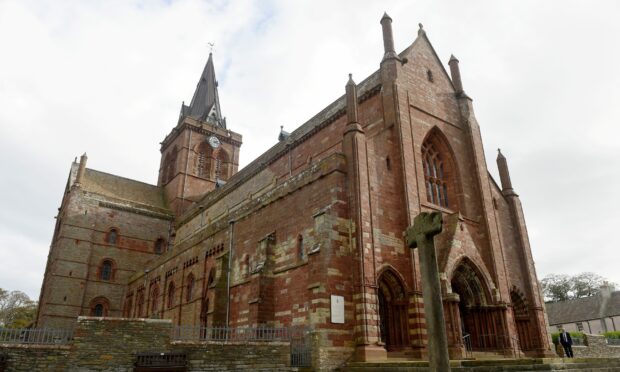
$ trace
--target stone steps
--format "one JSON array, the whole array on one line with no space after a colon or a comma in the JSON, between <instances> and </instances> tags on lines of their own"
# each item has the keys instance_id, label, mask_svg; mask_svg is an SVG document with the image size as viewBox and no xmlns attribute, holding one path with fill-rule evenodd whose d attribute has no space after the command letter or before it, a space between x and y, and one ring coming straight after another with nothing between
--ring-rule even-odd
<instances>
[{"instance_id":1,"label":"stone steps","mask_svg":"<svg viewBox=\"0 0 620 372\"><path fill-rule=\"evenodd\" d=\"M469 360L459 360L451 361L451 369L455 372L496 372L545 371L558 371L567 372L578 371L601 372L620 372L620 358L581 358L577 359L541 358L524 358L522 359ZM392 361L388 360L383 362L352 362L338 370L344 372L367 372L371 371L382 372L400 371L423 372L431 372L427 361Z\"/></svg>"}]
</instances>

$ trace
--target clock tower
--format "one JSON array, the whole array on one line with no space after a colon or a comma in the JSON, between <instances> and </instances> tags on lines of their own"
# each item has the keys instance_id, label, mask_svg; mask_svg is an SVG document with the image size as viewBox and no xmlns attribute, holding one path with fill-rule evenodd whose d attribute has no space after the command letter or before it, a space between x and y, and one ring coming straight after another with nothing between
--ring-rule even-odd
<instances>
[{"instance_id":1,"label":"clock tower","mask_svg":"<svg viewBox=\"0 0 620 372\"><path fill-rule=\"evenodd\" d=\"M226 118L222 116L219 99L212 54L210 54L189 106L182 102L178 123L161 143L161 158L158 182L158 186L164 187L170 208L179 216L189 207L209 192L224 185L231 176L238 171L239 154L242 138L240 134L230 131L227 127Z\"/></svg>"}]
</instances>

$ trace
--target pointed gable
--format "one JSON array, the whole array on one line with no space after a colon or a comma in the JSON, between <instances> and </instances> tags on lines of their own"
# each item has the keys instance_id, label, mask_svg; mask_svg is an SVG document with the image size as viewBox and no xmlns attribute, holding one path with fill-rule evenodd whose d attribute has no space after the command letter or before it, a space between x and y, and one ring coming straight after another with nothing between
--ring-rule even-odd
<instances>
[{"instance_id":1,"label":"pointed gable","mask_svg":"<svg viewBox=\"0 0 620 372\"><path fill-rule=\"evenodd\" d=\"M401 58L406 58L407 62L402 67L403 76L400 78L405 80L409 90L410 103L415 107L434 116L458 126L460 121L459 107L454 86L448 73L429 40L425 31L421 30L416 39L407 49L400 54Z\"/></svg>"}]
</instances>

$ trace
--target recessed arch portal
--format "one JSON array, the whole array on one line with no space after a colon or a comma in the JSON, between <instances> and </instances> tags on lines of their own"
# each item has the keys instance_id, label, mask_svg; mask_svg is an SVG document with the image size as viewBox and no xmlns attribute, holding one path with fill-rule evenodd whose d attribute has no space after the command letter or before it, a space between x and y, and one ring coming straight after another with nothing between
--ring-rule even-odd
<instances>
[{"instance_id":1,"label":"recessed arch portal","mask_svg":"<svg viewBox=\"0 0 620 372\"><path fill-rule=\"evenodd\" d=\"M389 267L379 277L378 282L378 294L380 325L380 336L388 351L396 351L405 349L409 343L408 332L408 301L405 286L397 273Z\"/></svg>"},{"instance_id":2,"label":"recessed arch portal","mask_svg":"<svg viewBox=\"0 0 620 372\"><path fill-rule=\"evenodd\" d=\"M494 306L489 286L485 281L480 269L469 259L463 258L452 273L450 284L453 292L459 294L458 314L462 335L470 337L471 345L474 350L501 350L507 348L511 340L507 332L505 322L505 308Z\"/></svg>"}]
</instances>

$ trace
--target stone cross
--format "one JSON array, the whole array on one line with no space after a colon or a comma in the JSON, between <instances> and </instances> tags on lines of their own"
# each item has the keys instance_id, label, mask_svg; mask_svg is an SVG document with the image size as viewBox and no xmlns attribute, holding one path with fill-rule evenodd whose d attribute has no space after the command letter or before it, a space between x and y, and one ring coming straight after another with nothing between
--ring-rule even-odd
<instances>
[{"instance_id":1,"label":"stone cross","mask_svg":"<svg viewBox=\"0 0 620 372\"><path fill-rule=\"evenodd\" d=\"M407 244L409 248L419 248L420 267L422 278L422 289L429 341L429 348L430 370L446 372L450 371L448 347L446 332L438 268L433 238L442 231L442 214L438 212L427 213L422 211L414 220L414 226L407 228Z\"/></svg>"}]
</instances>

